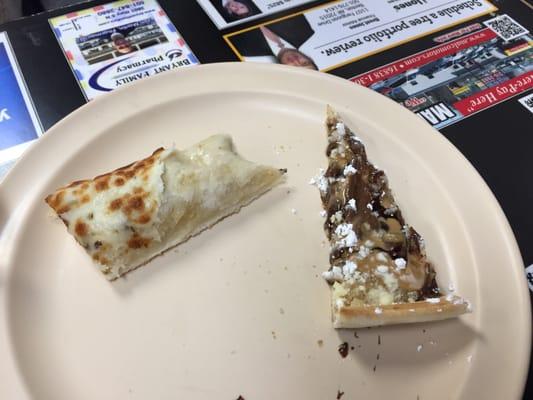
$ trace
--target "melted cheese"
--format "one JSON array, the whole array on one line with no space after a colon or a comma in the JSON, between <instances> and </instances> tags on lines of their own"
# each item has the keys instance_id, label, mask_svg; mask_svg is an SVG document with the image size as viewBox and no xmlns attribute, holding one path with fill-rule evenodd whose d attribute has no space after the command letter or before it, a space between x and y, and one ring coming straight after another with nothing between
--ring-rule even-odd
<instances>
[{"instance_id":1,"label":"melted cheese","mask_svg":"<svg viewBox=\"0 0 533 400\"><path fill-rule=\"evenodd\" d=\"M146 262L163 251L183 241L228 215L235 212L280 181L283 171L249 162L235 153L230 136L216 135L184 151L173 149L156 151L152 156L128 166L88 181L76 182L47 197L46 201L58 214L65 223L69 231L98 264L109 279L113 279Z\"/></svg>"}]
</instances>

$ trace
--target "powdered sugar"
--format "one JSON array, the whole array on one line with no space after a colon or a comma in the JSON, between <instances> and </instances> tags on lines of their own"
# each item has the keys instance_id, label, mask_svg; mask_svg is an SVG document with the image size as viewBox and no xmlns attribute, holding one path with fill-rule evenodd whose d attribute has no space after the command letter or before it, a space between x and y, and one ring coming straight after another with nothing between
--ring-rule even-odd
<instances>
[{"instance_id":1,"label":"powdered sugar","mask_svg":"<svg viewBox=\"0 0 533 400\"><path fill-rule=\"evenodd\" d=\"M394 260L395 266L396 264L396 269L400 271L406 268L407 263L405 259L400 257L401 258L397 258Z\"/></svg>"},{"instance_id":2,"label":"powdered sugar","mask_svg":"<svg viewBox=\"0 0 533 400\"><path fill-rule=\"evenodd\" d=\"M388 273L389 269L387 266L383 265L378 265L376 269L378 273L379 273L383 274Z\"/></svg>"},{"instance_id":3,"label":"powdered sugar","mask_svg":"<svg viewBox=\"0 0 533 400\"><path fill-rule=\"evenodd\" d=\"M427 297L426 302L433 304L437 304L440 303L440 298L428 298Z\"/></svg>"},{"instance_id":4,"label":"powdered sugar","mask_svg":"<svg viewBox=\"0 0 533 400\"><path fill-rule=\"evenodd\" d=\"M337 223L337 224L341 223L343 218L342 211L338 211L330 217L330 222L333 223Z\"/></svg>"},{"instance_id":5,"label":"powdered sugar","mask_svg":"<svg viewBox=\"0 0 533 400\"><path fill-rule=\"evenodd\" d=\"M339 247L350 247L354 246L357 242L357 237L353 229L353 225L351 224L342 223L337 226L335 230L335 234L339 239L336 244Z\"/></svg>"},{"instance_id":6,"label":"powdered sugar","mask_svg":"<svg viewBox=\"0 0 533 400\"><path fill-rule=\"evenodd\" d=\"M343 273L345 277L349 276L354 274L354 273L357 269L357 265L352 261L347 261L343 267L342 268Z\"/></svg>"},{"instance_id":7,"label":"powdered sugar","mask_svg":"<svg viewBox=\"0 0 533 400\"><path fill-rule=\"evenodd\" d=\"M365 246L361 246L357 254L358 258L362 259L366 258L370 254L370 250L369 248Z\"/></svg>"},{"instance_id":8,"label":"powdered sugar","mask_svg":"<svg viewBox=\"0 0 533 400\"><path fill-rule=\"evenodd\" d=\"M345 135L346 134L346 130L345 126L342 122L338 122L335 128L339 137L339 139L342 139Z\"/></svg>"},{"instance_id":9,"label":"powdered sugar","mask_svg":"<svg viewBox=\"0 0 533 400\"><path fill-rule=\"evenodd\" d=\"M355 211L357 210L356 205L356 201L355 199L351 199L347 202L346 207L346 208L350 208L354 210Z\"/></svg>"},{"instance_id":10,"label":"powdered sugar","mask_svg":"<svg viewBox=\"0 0 533 400\"><path fill-rule=\"evenodd\" d=\"M319 168L319 173L309 181L309 184L317 187L321 193L325 193L328 189L329 184L328 179L324 176L325 170L321 168L320 170Z\"/></svg>"},{"instance_id":11,"label":"powdered sugar","mask_svg":"<svg viewBox=\"0 0 533 400\"><path fill-rule=\"evenodd\" d=\"M333 266L331 270L323 272L322 275L325 280L329 282L333 282L337 281L340 282L344 279L343 273L341 268L337 266Z\"/></svg>"},{"instance_id":12,"label":"powdered sugar","mask_svg":"<svg viewBox=\"0 0 533 400\"><path fill-rule=\"evenodd\" d=\"M352 165L348 165L344 168L343 173L343 174L346 178L347 177L351 175L354 175L357 171Z\"/></svg>"}]
</instances>

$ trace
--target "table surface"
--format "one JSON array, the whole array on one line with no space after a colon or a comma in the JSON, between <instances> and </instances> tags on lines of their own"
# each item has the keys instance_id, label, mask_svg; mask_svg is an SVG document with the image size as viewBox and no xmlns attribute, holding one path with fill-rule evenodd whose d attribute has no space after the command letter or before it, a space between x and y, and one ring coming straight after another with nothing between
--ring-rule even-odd
<instances>
[{"instance_id":1,"label":"table surface","mask_svg":"<svg viewBox=\"0 0 533 400\"><path fill-rule=\"evenodd\" d=\"M533 235L533 219L528 211L533 203L533 181L530 176L533 166L531 151L533 147L533 115L513 101L505 101L497 106L497 110L486 110L445 128L440 132L461 151L483 177L495 195L506 215L514 232L526 266L533 264L533 247L530 242ZM108 1L91 1L77 5L16 20L0 25L0 32L7 32L43 126L45 130L86 102L48 23L48 18L110 2ZM201 63L228 61L238 61L235 55L225 43L220 33L228 33L230 28L219 32L195 0L178 1L172 0L159 0L160 4ZM334 70L333 74L347 78L414 53L416 49L431 47L430 39L422 38L360 60L351 65ZM492 2L531 30L532 9L517 0L501 0ZM533 398L533 375L531 368L523 399ZM300 11L325 2L316 1L294 9L290 12ZM244 25L246 26L273 19L276 14Z\"/></svg>"}]
</instances>

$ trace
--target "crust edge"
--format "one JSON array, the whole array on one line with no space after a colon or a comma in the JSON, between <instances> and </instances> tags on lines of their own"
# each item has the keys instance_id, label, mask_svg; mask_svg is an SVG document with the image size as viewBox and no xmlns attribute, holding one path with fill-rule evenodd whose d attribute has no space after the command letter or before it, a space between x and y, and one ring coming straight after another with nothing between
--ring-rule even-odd
<instances>
[{"instance_id":1,"label":"crust edge","mask_svg":"<svg viewBox=\"0 0 533 400\"><path fill-rule=\"evenodd\" d=\"M358 307L354 306L342 306L332 305L332 313L333 325L335 329L346 328L358 328L409 323L415 323L448 319L456 317L463 314L471 312L471 306L469 302L458 296L439 297L439 302L431 303L427 301L419 301L412 303L401 303L381 306L367 305ZM381 312L375 312L377 308Z\"/></svg>"}]
</instances>

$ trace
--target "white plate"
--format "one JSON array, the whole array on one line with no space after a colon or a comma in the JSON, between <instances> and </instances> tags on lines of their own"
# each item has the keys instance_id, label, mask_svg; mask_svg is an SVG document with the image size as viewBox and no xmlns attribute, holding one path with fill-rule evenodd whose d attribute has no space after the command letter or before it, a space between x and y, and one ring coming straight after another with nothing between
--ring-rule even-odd
<instances>
[{"instance_id":1,"label":"white plate","mask_svg":"<svg viewBox=\"0 0 533 400\"><path fill-rule=\"evenodd\" d=\"M529 354L531 320L523 267L512 232L492 194L468 162L439 134L414 115L376 93L329 75L286 67L245 64L222 64L183 69L132 85L91 102L56 125L17 164L0 187L0 223L5 223L0 250L0 399L55 399L237 399L336 399L338 389L345 392L343 399L395 398L406 399L518 399L525 380ZM288 182L208 231L114 283L108 283L43 202L44 195L72 180L91 177L143 157L159 146L188 146L212 133L231 133L239 150L247 159L288 168ZM336 331L331 327L328 286L318 275L328 267L318 191L307 182L326 163L324 113L327 103L336 108L366 143L370 158L388 173L391 185L408 221L424 235L442 287L454 284L458 293L472 300L475 313L445 322L373 329ZM354 349L342 360L336 347L346 340Z\"/></svg>"}]
</instances>

